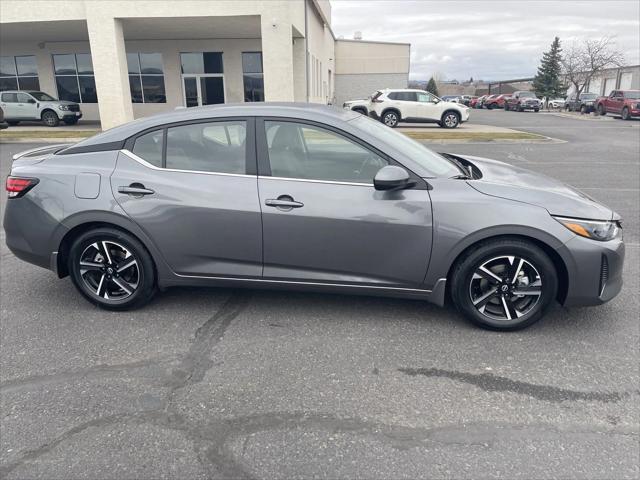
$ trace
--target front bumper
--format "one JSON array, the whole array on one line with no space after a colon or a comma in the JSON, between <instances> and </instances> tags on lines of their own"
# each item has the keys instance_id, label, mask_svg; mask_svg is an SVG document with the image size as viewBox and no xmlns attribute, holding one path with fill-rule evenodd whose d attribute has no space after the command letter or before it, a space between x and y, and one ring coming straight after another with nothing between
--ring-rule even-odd
<instances>
[{"instance_id":1,"label":"front bumper","mask_svg":"<svg viewBox=\"0 0 640 480\"><path fill-rule=\"evenodd\" d=\"M625 253L625 247L621 237L607 242L600 242L576 236L557 251L563 258L568 271L568 285L567 294L563 304L567 306L586 306L603 304L614 298L621 290L623 283L623 268Z\"/></svg>"},{"instance_id":2,"label":"front bumper","mask_svg":"<svg viewBox=\"0 0 640 480\"><path fill-rule=\"evenodd\" d=\"M631 109L629 110L630 116L635 117L640 117L640 109Z\"/></svg>"},{"instance_id":3,"label":"front bumper","mask_svg":"<svg viewBox=\"0 0 640 480\"><path fill-rule=\"evenodd\" d=\"M82 118L82 112L78 112L62 111L59 115L62 120L69 119L78 119L78 120Z\"/></svg>"}]
</instances>

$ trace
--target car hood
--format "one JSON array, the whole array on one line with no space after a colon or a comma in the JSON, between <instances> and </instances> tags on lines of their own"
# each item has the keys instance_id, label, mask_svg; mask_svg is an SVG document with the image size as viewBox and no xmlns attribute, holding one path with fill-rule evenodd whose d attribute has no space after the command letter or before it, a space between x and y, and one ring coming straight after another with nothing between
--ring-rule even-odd
<instances>
[{"instance_id":1,"label":"car hood","mask_svg":"<svg viewBox=\"0 0 640 480\"><path fill-rule=\"evenodd\" d=\"M550 214L554 215L586 219L607 220L621 218L614 211L579 190L550 177L498 161L480 157L461 155L454 156L469 162L481 172L482 177L468 182L474 189L484 194L531 204L545 208Z\"/></svg>"},{"instance_id":2,"label":"car hood","mask_svg":"<svg viewBox=\"0 0 640 480\"><path fill-rule=\"evenodd\" d=\"M78 103L77 102L62 100L53 100L49 101L44 101L38 102L42 104L57 105L78 105Z\"/></svg>"}]
</instances>

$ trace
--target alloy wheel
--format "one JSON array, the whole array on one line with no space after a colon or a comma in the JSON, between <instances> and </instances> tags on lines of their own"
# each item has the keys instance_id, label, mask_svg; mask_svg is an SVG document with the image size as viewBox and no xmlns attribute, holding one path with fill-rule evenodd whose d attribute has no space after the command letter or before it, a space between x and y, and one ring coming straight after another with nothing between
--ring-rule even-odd
<instances>
[{"instance_id":1,"label":"alloy wheel","mask_svg":"<svg viewBox=\"0 0 640 480\"><path fill-rule=\"evenodd\" d=\"M520 257L514 256L500 256L486 261L476 269L472 276L469 287L469 292L472 303L479 313L492 320L509 321L523 317L534 309L540 300L542 292L542 280L537 270L532 263Z\"/></svg>"},{"instance_id":2,"label":"alloy wheel","mask_svg":"<svg viewBox=\"0 0 640 480\"><path fill-rule=\"evenodd\" d=\"M458 123L458 116L453 113L449 113L445 116L444 120L444 124L449 128L451 128L455 127Z\"/></svg>"},{"instance_id":3,"label":"alloy wheel","mask_svg":"<svg viewBox=\"0 0 640 480\"><path fill-rule=\"evenodd\" d=\"M86 288L96 296L106 300L124 300L132 296L137 289L140 282L140 269L138 261L130 251L119 243L109 240L102 240L93 243L86 247L80 257L79 264L80 276Z\"/></svg>"},{"instance_id":4,"label":"alloy wheel","mask_svg":"<svg viewBox=\"0 0 640 480\"><path fill-rule=\"evenodd\" d=\"M397 123L398 122L397 115L394 113L386 113L384 117L384 124L390 127L394 127Z\"/></svg>"}]
</instances>

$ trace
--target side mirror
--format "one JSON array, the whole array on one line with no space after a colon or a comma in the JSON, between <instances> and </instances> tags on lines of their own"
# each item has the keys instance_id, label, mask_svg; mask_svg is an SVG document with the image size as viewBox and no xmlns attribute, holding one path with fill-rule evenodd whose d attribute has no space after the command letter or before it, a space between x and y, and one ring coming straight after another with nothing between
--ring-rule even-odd
<instances>
[{"instance_id":1,"label":"side mirror","mask_svg":"<svg viewBox=\"0 0 640 480\"><path fill-rule=\"evenodd\" d=\"M411 181L410 174L403 168L397 166L389 165L380 169L374 177L374 186L376 190L383 191L408 189L416 184Z\"/></svg>"}]
</instances>

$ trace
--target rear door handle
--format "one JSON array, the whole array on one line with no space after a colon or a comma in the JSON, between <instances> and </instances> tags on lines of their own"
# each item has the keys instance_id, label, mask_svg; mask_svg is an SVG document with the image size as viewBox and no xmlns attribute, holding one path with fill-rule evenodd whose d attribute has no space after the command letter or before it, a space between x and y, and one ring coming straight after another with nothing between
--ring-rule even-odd
<instances>
[{"instance_id":1,"label":"rear door handle","mask_svg":"<svg viewBox=\"0 0 640 480\"><path fill-rule=\"evenodd\" d=\"M265 205L278 208L286 211L290 210L294 208L300 208L305 205L301 202L295 201L293 198L287 195L282 195L276 199L269 199L265 200Z\"/></svg>"},{"instance_id":2,"label":"rear door handle","mask_svg":"<svg viewBox=\"0 0 640 480\"><path fill-rule=\"evenodd\" d=\"M132 196L141 197L147 195L155 194L155 190L145 188L144 185L135 183L128 186L118 186L118 192L123 194L127 194Z\"/></svg>"}]
</instances>

